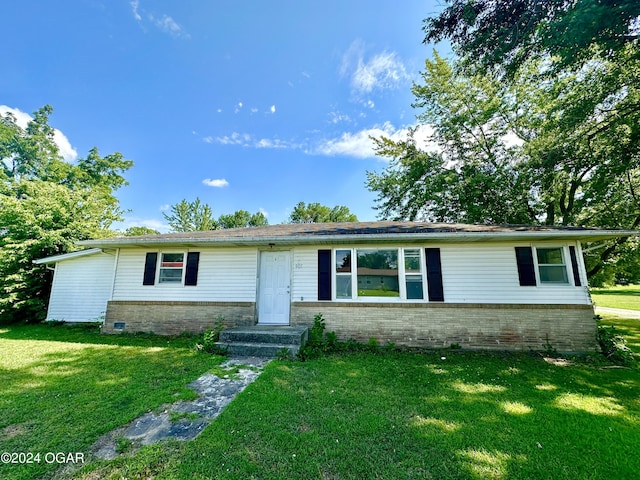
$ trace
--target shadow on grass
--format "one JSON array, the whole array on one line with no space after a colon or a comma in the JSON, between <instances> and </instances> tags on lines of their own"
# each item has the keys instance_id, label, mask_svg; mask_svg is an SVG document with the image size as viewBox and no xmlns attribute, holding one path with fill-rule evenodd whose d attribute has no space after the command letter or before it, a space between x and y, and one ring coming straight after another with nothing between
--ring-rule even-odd
<instances>
[{"instance_id":1,"label":"shadow on grass","mask_svg":"<svg viewBox=\"0 0 640 480\"><path fill-rule=\"evenodd\" d=\"M44 323L29 325L8 325L0 326L0 339L25 340L36 340L104 345L127 346L139 346L173 348L188 348L194 346L198 335L187 334L178 336L164 336L148 333L141 333L131 334L127 333L117 334L101 334L99 324L84 324L80 325L66 324L51 324Z\"/></svg>"},{"instance_id":2,"label":"shadow on grass","mask_svg":"<svg viewBox=\"0 0 640 480\"><path fill-rule=\"evenodd\" d=\"M129 422L138 416L161 405L195 397L195 392L185 387L188 383L220 363L223 358L200 354L189 348L180 348L164 338L110 337L60 327L34 326L0 328L0 383L0 441L3 451L28 452L81 452L88 456L89 448L101 435ZM32 479L51 473L58 465L43 463L16 465L8 464L0 465L0 478Z\"/></svg>"},{"instance_id":3,"label":"shadow on grass","mask_svg":"<svg viewBox=\"0 0 640 480\"><path fill-rule=\"evenodd\" d=\"M640 290L638 286L633 287L616 287L615 289L609 288L591 288L590 291L591 294L602 295L628 296L640 296Z\"/></svg>"},{"instance_id":4,"label":"shadow on grass","mask_svg":"<svg viewBox=\"0 0 640 480\"><path fill-rule=\"evenodd\" d=\"M330 357L303 363L273 363L198 439L187 445L166 474L173 478L247 478L467 478L633 478L640 466L636 452L640 442L640 389L638 369L605 370L585 365L556 366L531 355L501 355L451 351L416 354L406 353L378 355L358 354Z\"/></svg>"}]
</instances>

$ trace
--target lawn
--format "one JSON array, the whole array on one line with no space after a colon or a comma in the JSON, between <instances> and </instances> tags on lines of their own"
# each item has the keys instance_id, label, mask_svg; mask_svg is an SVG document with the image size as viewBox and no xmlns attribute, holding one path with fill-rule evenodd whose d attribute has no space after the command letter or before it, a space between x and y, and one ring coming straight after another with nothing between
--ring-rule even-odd
<instances>
[{"instance_id":1,"label":"lawn","mask_svg":"<svg viewBox=\"0 0 640 480\"><path fill-rule=\"evenodd\" d=\"M591 288L591 293L592 299L595 305L603 307L616 308L634 310L640 310L640 285L630 285L626 286L619 286L604 288Z\"/></svg>"},{"instance_id":2,"label":"lawn","mask_svg":"<svg viewBox=\"0 0 640 480\"><path fill-rule=\"evenodd\" d=\"M261 479L414 478L455 479L502 479L535 478L563 479L636 478L640 465L640 372L639 367L617 368L585 361L550 362L540 354L500 354L450 350L424 353L394 352L342 354L305 362L274 361L196 440L185 443L174 442L151 446L110 462L92 461L73 478ZM92 441L103 433L168 400L188 396L183 387L200 372L213 368L219 359L196 355L184 342L152 338L137 346L138 338L112 337L99 344L94 335L78 332L76 340L57 339L59 329L40 327L11 327L0 332L0 366L11 374L2 388L0 430L11 424L22 433L7 440L0 437L3 450L86 452ZM608 319L627 335L631 347L640 355L640 321ZM33 478L45 469L0 465L0 478ZM23 351L41 345L34 357ZM87 392L78 386L88 382Z\"/></svg>"},{"instance_id":3,"label":"lawn","mask_svg":"<svg viewBox=\"0 0 640 480\"><path fill-rule=\"evenodd\" d=\"M153 336L103 336L96 329L40 326L10 326L0 328L0 453L8 452L40 454L40 462L20 465L0 463L0 479L27 479L38 478L55 471L56 465L51 456L44 457L49 452L80 453L86 456L93 442L100 436L163 404L194 397L194 392L186 387L187 383L220 363L221 357L204 356L195 352L192 339L170 339Z\"/></svg>"}]
</instances>

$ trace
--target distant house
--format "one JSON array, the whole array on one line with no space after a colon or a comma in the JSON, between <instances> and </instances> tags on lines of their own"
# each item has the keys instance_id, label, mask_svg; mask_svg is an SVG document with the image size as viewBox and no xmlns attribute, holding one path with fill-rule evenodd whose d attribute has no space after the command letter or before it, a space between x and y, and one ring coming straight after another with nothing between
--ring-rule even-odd
<instances>
[{"instance_id":1,"label":"distant house","mask_svg":"<svg viewBox=\"0 0 640 480\"><path fill-rule=\"evenodd\" d=\"M148 331L163 334L203 331L222 316L228 326L312 324L314 315L322 313L329 331L335 331L341 339L353 338L364 342L371 338L400 345L440 347L456 344L466 348L511 349L539 349L548 344L561 351L579 351L593 348L596 329L580 244L636 234L636 232L567 227L491 226L410 222L358 222L327 224L290 224L237 229L113 238L78 242L88 250L41 259L35 263L56 265L47 318L73 322L103 319L105 333Z\"/></svg>"}]
</instances>

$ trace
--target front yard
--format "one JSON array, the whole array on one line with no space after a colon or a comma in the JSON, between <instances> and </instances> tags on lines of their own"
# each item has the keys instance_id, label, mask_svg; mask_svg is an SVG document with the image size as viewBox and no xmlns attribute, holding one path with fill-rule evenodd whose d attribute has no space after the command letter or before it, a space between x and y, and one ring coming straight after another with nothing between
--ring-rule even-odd
<instances>
[{"instance_id":1,"label":"front yard","mask_svg":"<svg viewBox=\"0 0 640 480\"><path fill-rule=\"evenodd\" d=\"M552 361L539 354L491 354L448 350L422 353L390 352L335 355L303 363L274 361L196 440L186 443L174 442L151 446L112 461L89 461L73 478L217 478L299 479L375 478L494 479L531 478L567 479L636 478L640 467L640 372L639 368L616 368L586 361ZM159 405L194 395L184 385L220 363L220 358L194 353L189 339L106 337L76 329L37 326L0 328L0 365L3 381L0 390L0 450L11 452L88 452L92 443L102 434ZM0 478L34 478L55 472L55 464L0 465ZM633 350L640 355L640 321L607 319L624 331Z\"/></svg>"}]
</instances>

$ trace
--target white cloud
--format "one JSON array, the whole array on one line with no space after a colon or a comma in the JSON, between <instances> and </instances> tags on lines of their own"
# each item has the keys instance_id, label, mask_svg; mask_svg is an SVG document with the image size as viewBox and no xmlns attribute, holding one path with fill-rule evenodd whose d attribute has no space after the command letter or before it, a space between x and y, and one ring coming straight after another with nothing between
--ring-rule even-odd
<instances>
[{"instance_id":1,"label":"white cloud","mask_svg":"<svg viewBox=\"0 0 640 480\"><path fill-rule=\"evenodd\" d=\"M276 112L276 107L277 106L273 105L270 107L270 111L272 114Z\"/></svg>"},{"instance_id":2,"label":"white cloud","mask_svg":"<svg viewBox=\"0 0 640 480\"><path fill-rule=\"evenodd\" d=\"M263 208L259 208L259 212L262 213L267 219L269 216L268 210L267 212L264 208Z\"/></svg>"},{"instance_id":3,"label":"white cloud","mask_svg":"<svg viewBox=\"0 0 640 480\"><path fill-rule=\"evenodd\" d=\"M274 139L262 138L258 139L251 135L245 133L233 132L231 135L219 137L206 137L212 139L207 143L216 143L224 145L233 145L251 148L264 149L295 149L300 147L294 143L276 138Z\"/></svg>"},{"instance_id":4,"label":"white cloud","mask_svg":"<svg viewBox=\"0 0 640 480\"><path fill-rule=\"evenodd\" d=\"M213 137L209 136L207 136L203 138L203 141L210 144L214 142L214 141Z\"/></svg>"},{"instance_id":5,"label":"white cloud","mask_svg":"<svg viewBox=\"0 0 640 480\"><path fill-rule=\"evenodd\" d=\"M229 182L225 179L210 179L206 178L208 179L204 179L202 183L205 185L216 188L223 188L229 186Z\"/></svg>"},{"instance_id":6,"label":"white cloud","mask_svg":"<svg viewBox=\"0 0 640 480\"><path fill-rule=\"evenodd\" d=\"M135 20L140 23L143 28L146 23L150 23L163 32L170 35L175 38L182 38L189 39L190 35L185 31L183 27L176 22L171 16L164 14L159 17L140 8L140 4L139 0L131 0L129 4L132 10L132 13Z\"/></svg>"},{"instance_id":7,"label":"white cloud","mask_svg":"<svg viewBox=\"0 0 640 480\"><path fill-rule=\"evenodd\" d=\"M138 11L139 4L139 0L132 0L130 3L134 17L135 21L140 21L143 19L142 18Z\"/></svg>"},{"instance_id":8,"label":"white cloud","mask_svg":"<svg viewBox=\"0 0 640 480\"><path fill-rule=\"evenodd\" d=\"M163 211L168 211L170 209L170 205L168 204L164 204L159 207L159 210L165 212Z\"/></svg>"},{"instance_id":9,"label":"white cloud","mask_svg":"<svg viewBox=\"0 0 640 480\"><path fill-rule=\"evenodd\" d=\"M156 219L146 219L138 217L132 216L126 217L125 215L124 221L115 223L111 226L117 230L123 231L131 227L137 227L142 226L157 230L162 233L167 233L170 229L169 225L163 221Z\"/></svg>"},{"instance_id":10,"label":"white cloud","mask_svg":"<svg viewBox=\"0 0 640 480\"><path fill-rule=\"evenodd\" d=\"M65 161L72 162L76 160L78 156L77 150L73 147L67 137L59 130L54 128L53 141L57 145L60 154ZM26 130L27 125L33 118L28 114L18 109L12 108L5 105L0 105L0 115L10 113L15 117L17 125Z\"/></svg>"},{"instance_id":11,"label":"white cloud","mask_svg":"<svg viewBox=\"0 0 640 480\"><path fill-rule=\"evenodd\" d=\"M365 58L365 44L360 40L355 40L343 56L340 72L342 76L349 76L353 94L360 95L370 93L376 90L391 89L396 88L409 79L405 66L395 52L384 51L376 54L369 58Z\"/></svg>"},{"instance_id":12,"label":"white cloud","mask_svg":"<svg viewBox=\"0 0 640 480\"><path fill-rule=\"evenodd\" d=\"M410 128L396 129L389 121L383 124L356 132L345 132L340 137L327 140L323 142L310 153L319 155L336 156L336 155L359 158L375 158L374 144L373 138L387 137L394 141L406 140L410 132ZM428 126L418 126L414 133L414 139L419 148L428 151L432 151L437 147L428 140L433 130Z\"/></svg>"}]
</instances>

